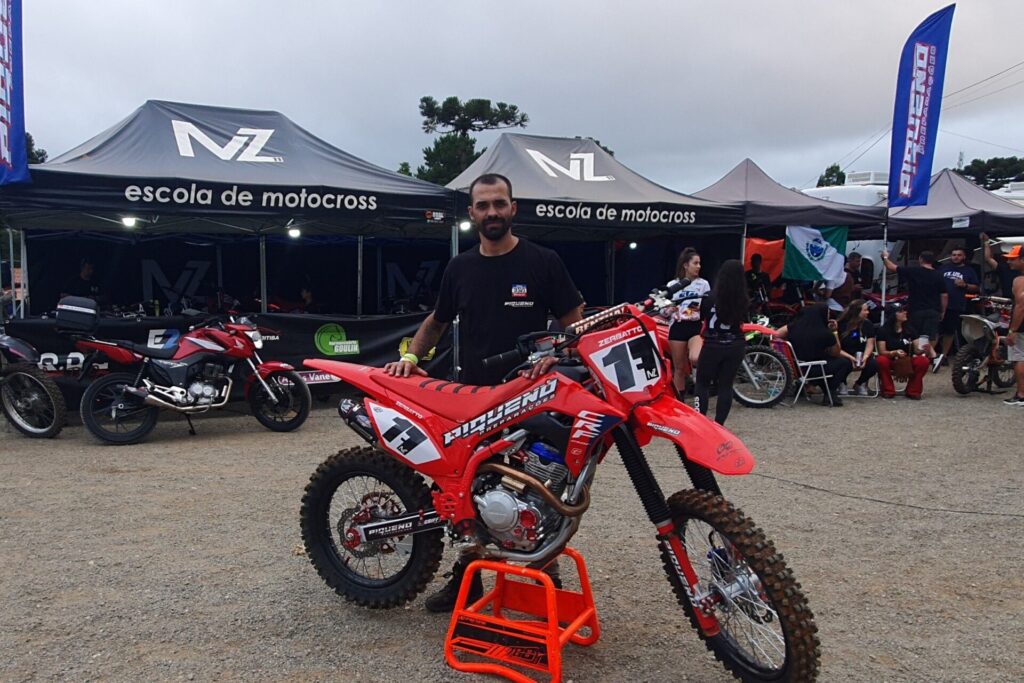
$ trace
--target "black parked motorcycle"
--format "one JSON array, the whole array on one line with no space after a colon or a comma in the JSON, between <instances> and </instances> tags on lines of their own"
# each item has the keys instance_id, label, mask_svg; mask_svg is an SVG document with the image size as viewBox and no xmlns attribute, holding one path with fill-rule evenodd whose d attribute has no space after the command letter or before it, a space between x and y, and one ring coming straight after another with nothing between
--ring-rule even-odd
<instances>
[{"instance_id":1,"label":"black parked motorcycle","mask_svg":"<svg viewBox=\"0 0 1024 683\"><path fill-rule=\"evenodd\" d=\"M33 346L24 341L5 334L3 324L0 319L0 405L6 418L21 433L32 438L53 438L63 429L66 417L66 405L62 394L53 379L38 366L39 354Z\"/></svg>"}]
</instances>

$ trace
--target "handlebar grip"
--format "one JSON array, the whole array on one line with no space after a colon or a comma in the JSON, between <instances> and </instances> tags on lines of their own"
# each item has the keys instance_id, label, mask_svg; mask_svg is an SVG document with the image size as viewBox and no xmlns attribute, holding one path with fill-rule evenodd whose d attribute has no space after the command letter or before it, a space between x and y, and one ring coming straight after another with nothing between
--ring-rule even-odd
<instances>
[{"instance_id":1,"label":"handlebar grip","mask_svg":"<svg viewBox=\"0 0 1024 683\"><path fill-rule=\"evenodd\" d=\"M483 359L482 366L486 368L505 365L514 362L519 362L525 359L525 355L520 349L514 349L506 352L493 355Z\"/></svg>"}]
</instances>

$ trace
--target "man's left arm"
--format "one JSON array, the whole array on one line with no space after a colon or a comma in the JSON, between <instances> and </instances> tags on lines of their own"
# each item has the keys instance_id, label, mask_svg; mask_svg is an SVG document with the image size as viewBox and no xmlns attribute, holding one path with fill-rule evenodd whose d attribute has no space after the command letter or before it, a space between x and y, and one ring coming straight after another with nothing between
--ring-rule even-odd
<instances>
[{"instance_id":1,"label":"man's left arm","mask_svg":"<svg viewBox=\"0 0 1024 683\"><path fill-rule=\"evenodd\" d=\"M944 318L948 306L949 298L949 294L944 290L940 296L940 320Z\"/></svg>"},{"instance_id":2,"label":"man's left arm","mask_svg":"<svg viewBox=\"0 0 1024 683\"><path fill-rule=\"evenodd\" d=\"M1006 337L1008 345L1014 345L1016 342L1017 331L1024 322L1024 277L1017 277L1013 282L1013 290L1014 305L1010 325L1010 330Z\"/></svg>"},{"instance_id":3,"label":"man's left arm","mask_svg":"<svg viewBox=\"0 0 1024 683\"><path fill-rule=\"evenodd\" d=\"M977 276L972 268L968 266L964 274L965 276L963 279L965 285L964 289L966 293L976 293L980 292L980 284Z\"/></svg>"}]
</instances>

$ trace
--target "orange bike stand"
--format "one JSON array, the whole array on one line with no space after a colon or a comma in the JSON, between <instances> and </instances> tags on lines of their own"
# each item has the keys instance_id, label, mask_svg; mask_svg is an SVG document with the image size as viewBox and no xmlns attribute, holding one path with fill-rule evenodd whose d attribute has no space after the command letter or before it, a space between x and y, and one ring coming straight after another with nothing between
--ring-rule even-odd
<instances>
[{"instance_id":1,"label":"orange bike stand","mask_svg":"<svg viewBox=\"0 0 1024 683\"><path fill-rule=\"evenodd\" d=\"M562 552L575 562L581 585L581 592L555 588L551 578L543 571L494 561L476 560L469 565L463 578L445 643L445 657L450 666L460 671L494 674L522 683L537 683L535 679L512 667L548 673L551 683L561 682L562 648L568 642L584 646L593 645L599 638L600 630L586 567L581 555L570 547ZM466 604L473 574L482 570L496 571L495 587L470 606ZM460 660L456 654L468 655L482 661ZM589 629L589 635L580 635L582 629Z\"/></svg>"}]
</instances>

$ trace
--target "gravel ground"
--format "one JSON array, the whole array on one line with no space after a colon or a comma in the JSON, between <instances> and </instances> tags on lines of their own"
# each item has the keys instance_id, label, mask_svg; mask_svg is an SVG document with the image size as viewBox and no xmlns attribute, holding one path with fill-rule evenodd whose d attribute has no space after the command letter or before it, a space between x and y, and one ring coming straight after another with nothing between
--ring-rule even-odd
<instances>
[{"instance_id":1,"label":"gravel ground","mask_svg":"<svg viewBox=\"0 0 1024 683\"><path fill-rule=\"evenodd\" d=\"M163 421L147 442L135 447L101 447L77 424L52 441L32 441L0 428L0 681L34 680L470 681L444 664L443 644L448 618L424 612L421 598L407 608L383 612L349 606L324 585L301 552L297 513L304 484L318 463L338 449L358 442L325 405L296 434L269 434L250 417L230 416L197 420L199 436L189 438L183 422ZM763 527L785 555L807 593L821 632L823 681L1019 681L1024 679L1024 553L1018 540L1024 533L1020 438L1023 410L1004 407L992 396L956 397L945 372L927 379L925 401L850 400L839 410L809 404L763 411L735 407L729 425L759 457L755 476L724 480L725 494ZM588 559L603 635L593 648L566 648L566 681L732 681L705 650L672 600L651 531L616 453L611 454L597 476L591 508L574 543ZM673 451L661 445L647 452L666 492L687 487Z\"/></svg>"}]
</instances>

